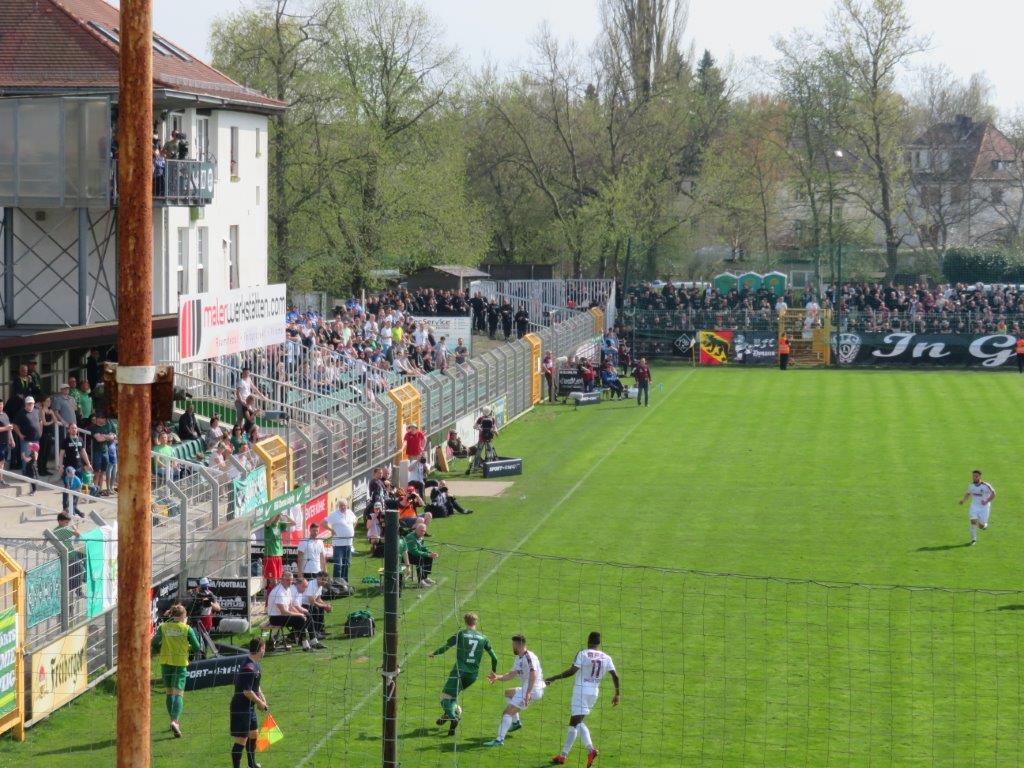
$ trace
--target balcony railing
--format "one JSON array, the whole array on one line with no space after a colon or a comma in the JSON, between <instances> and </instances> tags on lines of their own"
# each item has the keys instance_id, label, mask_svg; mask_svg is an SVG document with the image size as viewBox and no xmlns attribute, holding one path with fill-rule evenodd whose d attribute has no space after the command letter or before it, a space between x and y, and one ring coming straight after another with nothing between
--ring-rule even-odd
<instances>
[{"instance_id":1,"label":"balcony railing","mask_svg":"<svg viewBox=\"0 0 1024 768\"><path fill-rule=\"evenodd\" d=\"M176 160L168 159L162 176L153 175L152 183L154 206L172 206L199 207L212 203L214 190L215 170L213 163L199 160ZM117 160L111 163L111 202L115 207L118 202L117 175Z\"/></svg>"}]
</instances>

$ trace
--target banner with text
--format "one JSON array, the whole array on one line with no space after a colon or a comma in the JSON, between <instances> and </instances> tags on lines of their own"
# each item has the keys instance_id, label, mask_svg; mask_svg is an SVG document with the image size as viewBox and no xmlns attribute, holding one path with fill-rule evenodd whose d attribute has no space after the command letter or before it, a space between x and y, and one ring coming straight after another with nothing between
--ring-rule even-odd
<instances>
[{"instance_id":1,"label":"banner with text","mask_svg":"<svg viewBox=\"0 0 1024 768\"><path fill-rule=\"evenodd\" d=\"M778 345L777 333L773 331L734 331L733 334L729 362L741 365L772 365L777 361Z\"/></svg>"},{"instance_id":2,"label":"banner with text","mask_svg":"<svg viewBox=\"0 0 1024 768\"><path fill-rule=\"evenodd\" d=\"M704 365L725 365L733 353L733 330L715 330L713 331L699 331L698 335L699 345L699 364Z\"/></svg>"},{"instance_id":3,"label":"banner with text","mask_svg":"<svg viewBox=\"0 0 1024 768\"><path fill-rule=\"evenodd\" d=\"M59 560L55 560L28 570L25 575L26 593L26 627L30 628L46 620L60 615L61 607L61 565Z\"/></svg>"},{"instance_id":4,"label":"banner with text","mask_svg":"<svg viewBox=\"0 0 1024 768\"><path fill-rule=\"evenodd\" d=\"M449 352L453 353L458 343L458 338L462 339L469 355L472 353L472 328L470 316L457 315L459 316L429 316L417 317L427 328L432 330L435 341L440 342L441 337L445 337L445 346Z\"/></svg>"},{"instance_id":5,"label":"banner with text","mask_svg":"<svg viewBox=\"0 0 1024 768\"><path fill-rule=\"evenodd\" d=\"M0 612L0 718L14 711L18 703L17 667L18 645L18 616L16 608L12 607Z\"/></svg>"},{"instance_id":6,"label":"banner with text","mask_svg":"<svg viewBox=\"0 0 1024 768\"><path fill-rule=\"evenodd\" d=\"M31 708L33 720L46 716L86 691L88 684L87 653L88 627L82 626L33 654L31 658Z\"/></svg>"},{"instance_id":7,"label":"banner with text","mask_svg":"<svg viewBox=\"0 0 1024 768\"><path fill-rule=\"evenodd\" d=\"M244 478L232 480L232 485L234 497L234 513L236 517L247 516L268 501L267 480L267 468L261 464L258 468L251 470Z\"/></svg>"},{"instance_id":8,"label":"banner with text","mask_svg":"<svg viewBox=\"0 0 1024 768\"><path fill-rule=\"evenodd\" d=\"M181 363L192 362L263 347L284 342L287 306L285 283L209 293L181 295L179 305L179 324L178 331Z\"/></svg>"},{"instance_id":9,"label":"banner with text","mask_svg":"<svg viewBox=\"0 0 1024 768\"><path fill-rule=\"evenodd\" d=\"M984 369L997 369L1015 365L1015 336L1010 334L968 335L940 334L920 334L908 332L876 333L860 333L849 332L836 334L833 338L833 344L840 365L889 365L935 367L968 367Z\"/></svg>"}]
</instances>

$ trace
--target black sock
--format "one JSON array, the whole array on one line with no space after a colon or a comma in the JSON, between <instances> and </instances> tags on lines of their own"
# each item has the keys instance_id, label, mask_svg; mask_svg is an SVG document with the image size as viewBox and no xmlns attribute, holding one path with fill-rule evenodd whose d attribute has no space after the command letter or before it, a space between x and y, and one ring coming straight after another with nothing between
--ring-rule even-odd
<instances>
[{"instance_id":1,"label":"black sock","mask_svg":"<svg viewBox=\"0 0 1024 768\"><path fill-rule=\"evenodd\" d=\"M232 747L231 754L233 768L241 768L241 758L246 746L235 742Z\"/></svg>"},{"instance_id":2,"label":"black sock","mask_svg":"<svg viewBox=\"0 0 1024 768\"><path fill-rule=\"evenodd\" d=\"M256 739L252 738L248 738L245 745L245 750L249 768L253 768L257 765L256 758Z\"/></svg>"}]
</instances>

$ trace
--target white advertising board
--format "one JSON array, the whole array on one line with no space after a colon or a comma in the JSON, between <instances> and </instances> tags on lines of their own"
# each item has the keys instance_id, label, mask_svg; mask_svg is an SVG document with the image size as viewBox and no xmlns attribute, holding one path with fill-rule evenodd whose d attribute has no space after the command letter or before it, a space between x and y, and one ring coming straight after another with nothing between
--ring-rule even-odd
<instances>
[{"instance_id":1,"label":"white advertising board","mask_svg":"<svg viewBox=\"0 0 1024 768\"><path fill-rule=\"evenodd\" d=\"M184 363L203 360L284 342L287 305L285 284L265 285L214 293L180 295L178 330L180 361Z\"/></svg>"},{"instance_id":2,"label":"white advertising board","mask_svg":"<svg viewBox=\"0 0 1024 768\"><path fill-rule=\"evenodd\" d=\"M457 345L458 339L462 338L470 356L472 352L472 320L470 316L424 316L416 318L428 328L433 330L435 340L440 341L441 336L445 337L445 347L452 353Z\"/></svg>"}]
</instances>

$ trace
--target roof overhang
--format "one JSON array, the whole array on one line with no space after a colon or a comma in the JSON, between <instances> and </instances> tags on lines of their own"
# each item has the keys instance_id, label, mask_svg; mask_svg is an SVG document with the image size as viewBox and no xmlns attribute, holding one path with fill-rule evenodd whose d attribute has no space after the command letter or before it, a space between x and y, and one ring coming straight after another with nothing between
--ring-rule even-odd
<instances>
[{"instance_id":1,"label":"roof overhang","mask_svg":"<svg viewBox=\"0 0 1024 768\"><path fill-rule=\"evenodd\" d=\"M117 343L118 321L111 321L78 326L45 330L28 333L20 332L16 329L0 329L0 355L18 355L93 346L109 346ZM176 336L178 332L178 314L157 315L152 318L152 339L165 338Z\"/></svg>"}]
</instances>

